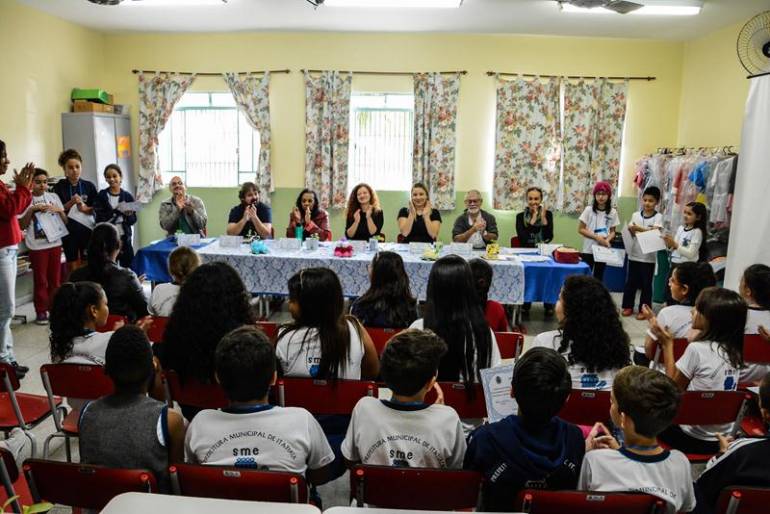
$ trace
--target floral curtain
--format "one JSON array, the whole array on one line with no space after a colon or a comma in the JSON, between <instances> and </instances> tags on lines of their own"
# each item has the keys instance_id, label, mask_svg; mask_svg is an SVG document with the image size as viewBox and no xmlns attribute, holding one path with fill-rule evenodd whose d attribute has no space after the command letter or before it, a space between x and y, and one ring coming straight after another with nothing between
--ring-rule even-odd
<instances>
[{"instance_id":1,"label":"floral curtain","mask_svg":"<svg viewBox=\"0 0 770 514\"><path fill-rule=\"evenodd\" d=\"M270 159L271 130L269 100L270 73L266 71L262 78L251 75L240 76L235 73L224 73L223 77L229 88L239 108L244 114L252 128L259 132L260 140L260 148L258 166L255 182L261 193L261 201L270 204L270 195L274 190Z\"/></svg>"},{"instance_id":2,"label":"floral curtain","mask_svg":"<svg viewBox=\"0 0 770 514\"><path fill-rule=\"evenodd\" d=\"M305 160L305 186L317 193L322 207L344 208L346 206L349 130L349 118L352 74L348 73L343 75L336 71L323 71L317 79L305 72L306 125Z\"/></svg>"},{"instance_id":3,"label":"floral curtain","mask_svg":"<svg viewBox=\"0 0 770 514\"><path fill-rule=\"evenodd\" d=\"M506 80L497 78L497 109L495 163L493 183L493 201L495 209L520 210L525 202L524 193L529 186L536 186L543 189L545 202L551 205L555 204L560 178L560 79L554 77L544 81L537 78L528 81L521 78Z\"/></svg>"},{"instance_id":4,"label":"floral curtain","mask_svg":"<svg viewBox=\"0 0 770 514\"><path fill-rule=\"evenodd\" d=\"M457 112L457 106L460 84L460 74L442 75L438 73L414 74L414 96L415 100L414 119L413 182L423 182L428 188L433 207L443 210L452 210L455 206L455 159Z\"/></svg>"},{"instance_id":5,"label":"floral curtain","mask_svg":"<svg viewBox=\"0 0 770 514\"><path fill-rule=\"evenodd\" d=\"M564 129L563 140L564 156L563 173L564 195L563 211L569 213L579 213L589 203L594 182L598 180L608 180L616 190L618 180L623 129L625 118L627 95L627 82L619 83L611 83L604 79L564 84Z\"/></svg>"},{"instance_id":6,"label":"floral curtain","mask_svg":"<svg viewBox=\"0 0 770 514\"><path fill-rule=\"evenodd\" d=\"M138 74L139 93L139 162L140 166L137 189L137 200L144 203L150 202L154 193L162 188L162 182L159 165L158 144L158 136L165 126L172 113L174 106L194 81L196 75L181 75L157 74L147 77L142 73Z\"/></svg>"}]
</instances>

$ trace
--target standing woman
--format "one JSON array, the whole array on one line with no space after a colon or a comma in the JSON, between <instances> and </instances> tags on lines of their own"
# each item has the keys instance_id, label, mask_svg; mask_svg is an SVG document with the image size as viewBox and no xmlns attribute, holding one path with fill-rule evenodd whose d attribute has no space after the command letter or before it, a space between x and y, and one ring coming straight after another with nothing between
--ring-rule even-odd
<instances>
[{"instance_id":1,"label":"standing woman","mask_svg":"<svg viewBox=\"0 0 770 514\"><path fill-rule=\"evenodd\" d=\"M13 181L17 185L12 193L0 179L0 361L11 364L15 369L17 377L22 378L29 368L19 365L16 361L13 349L13 342L11 330L11 323L15 309L15 288L17 268L17 246L22 238L22 234L17 217L24 212L31 201L31 187L35 164L27 163L19 174L14 171ZM5 143L0 139L0 175L5 174L8 169L10 162L8 158Z\"/></svg>"},{"instance_id":2,"label":"standing woman","mask_svg":"<svg viewBox=\"0 0 770 514\"><path fill-rule=\"evenodd\" d=\"M68 216L67 227L69 234L62 239L63 247L69 272L83 265L86 258L86 251L94 224L93 208L97 195L97 188L92 182L81 179L82 157L75 149L67 149L60 154L58 164L63 168L65 175L54 187L54 191L59 197Z\"/></svg>"},{"instance_id":3,"label":"standing woman","mask_svg":"<svg viewBox=\"0 0 770 514\"><path fill-rule=\"evenodd\" d=\"M618 212L612 206L612 190L610 184L605 181L598 181L593 188L593 204L585 208L579 219L579 234L583 236L583 245L581 257L592 268L594 277L601 281L603 277L606 263L594 261L592 249L594 245L600 245L609 248L615 236L616 228L619 224Z\"/></svg>"},{"instance_id":4,"label":"standing woman","mask_svg":"<svg viewBox=\"0 0 770 514\"><path fill-rule=\"evenodd\" d=\"M104 170L104 176L109 186L98 193L94 206L96 222L107 222L113 224L117 229L122 244L121 251L118 257L118 263L125 268L130 268L134 254L132 243L132 226L138 221L135 211L118 211L117 206L121 203L134 202L134 197L127 191L122 188L122 169L116 164L108 164Z\"/></svg>"},{"instance_id":5,"label":"standing woman","mask_svg":"<svg viewBox=\"0 0 770 514\"><path fill-rule=\"evenodd\" d=\"M355 186L351 192L348 202L346 214L346 235L349 240L363 240L367 241L371 238L381 236L381 230L384 223L384 218L376 192L367 183L362 183Z\"/></svg>"},{"instance_id":6,"label":"standing woman","mask_svg":"<svg viewBox=\"0 0 770 514\"><path fill-rule=\"evenodd\" d=\"M441 216L438 210L433 208L429 198L427 187L421 183L415 183L411 190L411 199L407 207L402 208L398 214L399 231L404 243L421 242L431 243L435 242L438 236L441 224Z\"/></svg>"},{"instance_id":7,"label":"standing woman","mask_svg":"<svg viewBox=\"0 0 770 514\"><path fill-rule=\"evenodd\" d=\"M320 208L317 196L315 192L309 189L303 189L298 196L290 214L290 220L286 232L286 237L292 238L296 236L296 231L297 227L302 227L303 231L302 236L302 240L314 235L318 235L320 241L326 241L331 240L332 234L329 225L328 214L324 209Z\"/></svg>"}]
</instances>

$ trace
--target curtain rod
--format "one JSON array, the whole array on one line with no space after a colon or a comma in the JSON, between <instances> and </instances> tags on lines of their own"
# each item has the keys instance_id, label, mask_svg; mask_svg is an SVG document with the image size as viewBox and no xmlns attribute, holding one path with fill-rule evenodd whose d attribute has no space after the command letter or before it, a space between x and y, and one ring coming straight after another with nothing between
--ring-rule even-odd
<instances>
[{"instance_id":1,"label":"curtain rod","mask_svg":"<svg viewBox=\"0 0 770 514\"><path fill-rule=\"evenodd\" d=\"M624 77L616 76L601 77L595 76L566 76L543 74L513 73L489 71L485 73L489 76L499 75L502 76L518 76L527 77L550 78L584 79L595 79L604 78L610 80L632 80L651 81L656 80L656 77L652 76L643 77L639 76Z\"/></svg>"},{"instance_id":2,"label":"curtain rod","mask_svg":"<svg viewBox=\"0 0 770 514\"><path fill-rule=\"evenodd\" d=\"M141 70L133 69L132 74L145 73L176 74L185 75L193 75L192 72L159 71L153 70ZM238 72L237 75L248 74L263 74L269 71L272 74L290 73L290 69L281 69L279 70L268 70L245 72ZM212 72L202 72L200 73L195 73L196 76L221 76L224 72L220 73Z\"/></svg>"},{"instance_id":3,"label":"curtain rod","mask_svg":"<svg viewBox=\"0 0 770 514\"><path fill-rule=\"evenodd\" d=\"M358 75L379 75L402 76L409 76L422 72L400 72L378 71L360 71L338 70L339 73L350 73ZM458 74L465 75L469 72L465 70L459 70L457 71L442 71L437 73L442 75L453 74ZM327 70L307 69L302 69L301 72L316 73L322 72Z\"/></svg>"}]
</instances>

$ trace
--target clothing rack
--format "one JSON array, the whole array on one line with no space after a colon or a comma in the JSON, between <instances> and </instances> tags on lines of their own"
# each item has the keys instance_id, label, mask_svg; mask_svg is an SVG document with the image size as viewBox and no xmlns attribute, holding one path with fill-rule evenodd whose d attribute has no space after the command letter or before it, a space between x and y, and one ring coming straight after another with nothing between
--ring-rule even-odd
<instances>
[{"instance_id":1,"label":"clothing rack","mask_svg":"<svg viewBox=\"0 0 770 514\"><path fill-rule=\"evenodd\" d=\"M732 145L721 147L718 146L714 147L660 147L656 149L656 153L662 155L684 155L690 153L707 153L716 154L720 152L725 155L737 155L737 153Z\"/></svg>"},{"instance_id":2,"label":"clothing rack","mask_svg":"<svg viewBox=\"0 0 770 514\"><path fill-rule=\"evenodd\" d=\"M200 76L214 76L221 77L224 72L196 72L198 73L190 72L167 71L145 70L134 69L130 71L134 74L142 73L163 74L193 75ZM290 73L290 69L279 69L277 70L267 70L243 72L237 72L238 75L251 74L257 75L264 74L268 72L272 74L286 74Z\"/></svg>"},{"instance_id":3,"label":"clothing rack","mask_svg":"<svg viewBox=\"0 0 770 514\"><path fill-rule=\"evenodd\" d=\"M603 77L599 76L576 76L572 75L568 76L545 74L518 73L512 72L502 72L488 71L485 73L489 76L515 76L533 78L554 78L577 79L598 79L603 78L609 80L649 81L653 81L657 78L653 76L607 76Z\"/></svg>"}]
</instances>

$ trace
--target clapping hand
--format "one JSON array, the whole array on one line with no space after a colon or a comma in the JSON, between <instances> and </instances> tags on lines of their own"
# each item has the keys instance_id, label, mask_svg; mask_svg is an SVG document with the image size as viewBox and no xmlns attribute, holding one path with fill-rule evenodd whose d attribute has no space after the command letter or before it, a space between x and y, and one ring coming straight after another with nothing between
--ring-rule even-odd
<instances>
[{"instance_id":1,"label":"clapping hand","mask_svg":"<svg viewBox=\"0 0 770 514\"><path fill-rule=\"evenodd\" d=\"M486 227L486 222L483 218L483 217L479 215L479 216L475 223L474 222L474 227L477 231L482 233L485 231Z\"/></svg>"},{"instance_id":2,"label":"clapping hand","mask_svg":"<svg viewBox=\"0 0 770 514\"><path fill-rule=\"evenodd\" d=\"M429 217L431 213L433 208L432 209L432 204L430 200L426 200L426 202L423 211L423 215L428 215Z\"/></svg>"},{"instance_id":3,"label":"clapping hand","mask_svg":"<svg viewBox=\"0 0 770 514\"><path fill-rule=\"evenodd\" d=\"M613 449L615 450L621 448L618 442L610 433L610 432L603 423L597 422L592 428L585 440L585 447L586 451L589 451L597 449Z\"/></svg>"},{"instance_id":4,"label":"clapping hand","mask_svg":"<svg viewBox=\"0 0 770 514\"><path fill-rule=\"evenodd\" d=\"M24 166L20 172L14 171L14 175L13 180L16 185L31 189L32 182L35 169L34 163L29 162Z\"/></svg>"},{"instance_id":5,"label":"clapping hand","mask_svg":"<svg viewBox=\"0 0 770 514\"><path fill-rule=\"evenodd\" d=\"M409 200L408 207L409 214L416 217L416 209L413 202Z\"/></svg>"},{"instance_id":6,"label":"clapping hand","mask_svg":"<svg viewBox=\"0 0 770 514\"><path fill-rule=\"evenodd\" d=\"M301 222L301 215L299 210L296 206L292 208L292 216L296 224L300 224Z\"/></svg>"},{"instance_id":7,"label":"clapping hand","mask_svg":"<svg viewBox=\"0 0 770 514\"><path fill-rule=\"evenodd\" d=\"M718 438L720 450L719 451L720 453L724 453L728 450L729 446L734 440L734 436L726 436L721 433L717 433L716 436Z\"/></svg>"},{"instance_id":8,"label":"clapping hand","mask_svg":"<svg viewBox=\"0 0 770 514\"><path fill-rule=\"evenodd\" d=\"M358 223L360 222L361 216L361 209L358 209L354 212L353 217L355 222Z\"/></svg>"},{"instance_id":9,"label":"clapping hand","mask_svg":"<svg viewBox=\"0 0 770 514\"><path fill-rule=\"evenodd\" d=\"M311 214L311 209L308 207L307 209L306 207L304 219L306 225L310 223L311 223L312 219Z\"/></svg>"}]
</instances>

